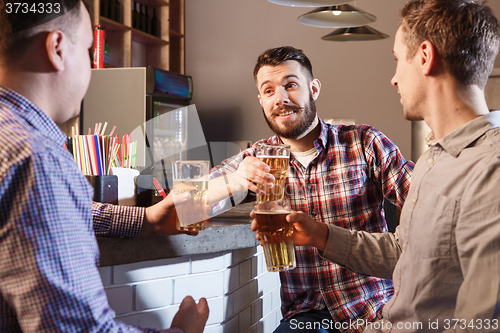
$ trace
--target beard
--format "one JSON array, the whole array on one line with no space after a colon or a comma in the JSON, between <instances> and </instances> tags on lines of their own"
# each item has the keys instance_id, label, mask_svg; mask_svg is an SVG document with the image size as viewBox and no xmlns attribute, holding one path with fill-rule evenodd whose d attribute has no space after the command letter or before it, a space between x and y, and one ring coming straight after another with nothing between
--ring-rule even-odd
<instances>
[{"instance_id":1,"label":"beard","mask_svg":"<svg viewBox=\"0 0 500 333\"><path fill-rule=\"evenodd\" d=\"M300 122L295 126L290 128L282 129L277 125L274 119L274 114L270 117L266 116L264 109L263 108L264 117L270 129L277 135L284 138L289 139L295 139L301 136L311 125L314 121L316 117L316 108L315 101L310 93L309 99L309 103L302 108L294 105L290 106L283 106L278 109L276 113L286 111L292 111L296 113L302 112Z\"/></svg>"}]
</instances>

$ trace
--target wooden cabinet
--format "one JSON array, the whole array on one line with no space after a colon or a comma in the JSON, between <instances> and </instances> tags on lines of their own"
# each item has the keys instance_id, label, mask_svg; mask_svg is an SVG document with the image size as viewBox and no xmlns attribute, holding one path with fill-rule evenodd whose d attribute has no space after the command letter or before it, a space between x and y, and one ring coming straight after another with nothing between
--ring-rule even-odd
<instances>
[{"instance_id":1,"label":"wooden cabinet","mask_svg":"<svg viewBox=\"0 0 500 333\"><path fill-rule=\"evenodd\" d=\"M184 74L184 0L94 0L92 16L94 24L100 24L104 26L109 52L109 62L106 67L134 67L151 66ZM157 33L154 32L155 19L158 27Z\"/></svg>"}]
</instances>

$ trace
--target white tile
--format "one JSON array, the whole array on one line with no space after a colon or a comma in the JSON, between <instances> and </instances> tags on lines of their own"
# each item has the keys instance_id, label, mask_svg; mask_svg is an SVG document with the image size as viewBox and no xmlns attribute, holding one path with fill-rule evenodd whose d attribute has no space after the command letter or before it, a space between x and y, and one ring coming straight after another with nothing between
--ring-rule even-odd
<instances>
[{"instance_id":1,"label":"white tile","mask_svg":"<svg viewBox=\"0 0 500 333\"><path fill-rule=\"evenodd\" d=\"M204 330L203 333L224 333L224 327L221 325L211 325L209 326L207 325Z\"/></svg>"},{"instance_id":2,"label":"white tile","mask_svg":"<svg viewBox=\"0 0 500 333\"><path fill-rule=\"evenodd\" d=\"M257 325L253 325L251 326L247 329L244 331L242 332L247 333L256 333L260 332L258 331L258 327Z\"/></svg>"},{"instance_id":3,"label":"white tile","mask_svg":"<svg viewBox=\"0 0 500 333\"><path fill-rule=\"evenodd\" d=\"M238 328L239 323L238 320L238 316L235 316L228 321L229 322L224 323L224 333L234 333L238 332L239 326Z\"/></svg>"},{"instance_id":4,"label":"white tile","mask_svg":"<svg viewBox=\"0 0 500 333\"><path fill-rule=\"evenodd\" d=\"M252 263L251 258L249 258L239 264L239 285L244 284L248 282L253 278L252 275Z\"/></svg>"},{"instance_id":5,"label":"white tile","mask_svg":"<svg viewBox=\"0 0 500 333\"><path fill-rule=\"evenodd\" d=\"M214 254L193 255L191 258L191 273L195 274L196 273L200 273L214 271L221 270L225 267L224 264L224 253L218 253Z\"/></svg>"},{"instance_id":6,"label":"white tile","mask_svg":"<svg viewBox=\"0 0 500 333\"><path fill-rule=\"evenodd\" d=\"M280 309L279 309L277 310L276 311L277 318L277 323L281 323L280 322L283 317L282 313Z\"/></svg>"},{"instance_id":7,"label":"white tile","mask_svg":"<svg viewBox=\"0 0 500 333\"><path fill-rule=\"evenodd\" d=\"M234 309L235 313L238 313L247 307L261 296L258 294L257 285L257 280L253 280L249 283L244 285L235 291L230 297L234 297Z\"/></svg>"},{"instance_id":8,"label":"white tile","mask_svg":"<svg viewBox=\"0 0 500 333\"><path fill-rule=\"evenodd\" d=\"M264 333L264 327L261 321L260 321L256 323L251 327L250 327L246 333ZM272 331L268 332L271 333Z\"/></svg>"},{"instance_id":9,"label":"white tile","mask_svg":"<svg viewBox=\"0 0 500 333\"><path fill-rule=\"evenodd\" d=\"M276 319L276 313L274 312L272 312L270 313L262 319L263 328L263 332L266 333L270 333L274 331L277 327L279 324L279 323Z\"/></svg>"},{"instance_id":10,"label":"white tile","mask_svg":"<svg viewBox=\"0 0 500 333\"><path fill-rule=\"evenodd\" d=\"M270 313L274 310L272 302L272 293L267 293L269 294L265 294L260 298L262 301L262 311L264 316Z\"/></svg>"},{"instance_id":11,"label":"white tile","mask_svg":"<svg viewBox=\"0 0 500 333\"><path fill-rule=\"evenodd\" d=\"M189 257L185 257L148 261L122 265L113 266L113 283L118 284L136 282L162 278L188 274L190 265L189 261Z\"/></svg>"},{"instance_id":12,"label":"white tile","mask_svg":"<svg viewBox=\"0 0 500 333\"><path fill-rule=\"evenodd\" d=\"M174 279L174 303L180 303L185 296L189 295L196 299L203 297L207 298L223 296L224 290L223 286L224 280L223 271L213 273L209 273L197 275L191 275Z\"/></svg>"},{"instance_id":13,"label":"white tile","mask_svg":"<svg viewBox=\"0 0 500 333\"><path fill-rule=\"evenodd\" d=\"M229 318L234 315L234 307L235 295L230 294L225 296L224 295L224 300L225 316L225 320Z\"/></svg>"},{"instance_id":14,"label":"white tile","mask_svg":"<svg viewBox=\"0 0 500 333\"><path fill-rule=\"evenodd\" d=\"M268 293L275 289L275 288L280 287L280 282L279 273L275 272L266 272L258 277L257 282L258 280L258 290L264 294Z\"/></svg>"},{"instance_id":15,"label":"white tile","mask_svg":"<svg viewBox=\"0 0 500 333\"><path fill-rule=\"evenodd\" d=\"M129 285L125 286L104 288L108 299L108 303L111 308L118 314L130 312L133 310L133 287Z\"/></svg>"},{"instance_id":16,"label":"white tile","mask_svg":"<svg viewBox=\"0 0 500 333\"><path fill-rule=\"evenodd\" d=\"M231 264L235 265L243 261L252 257L256 254L256 249L257 248L254 247L250 248L234 250L233 251L233 252Z\"/></svg>"},{"instance_id":17,"label":"white tile","mask_svg":"<svg viewBox=\"0 0 500 333\"><path fill-rule=\"evenodd\" d=\"M240 278L240 272L239 265L237 265L230 268L225 269L224 272L224 293L229 293L239 287L240 283L239 284Z\"/></svg>"},{"instance_id":18,"label":"white tile","mask_svg":"<svg viewBox=\"0 0 500 333\"><path fill-rule=\"evenodd\" d=\"M232 264L232 251L229 251L224 253L224 266L226 267L230 267Z\"/></svg>"},{"instance_id":19,"label":"white tile","mask_svg":"<svg viewBox=\"0 0 500 333\"><path fill-rule=\"evenodd\" d=\"M224 299L223 297L220 297L216 298L208 299L207 301L209 308L209 316L206 325L208 325L219 324L223 322L225 318L224 303Z\"/></svg>"},{"instance_id":20,"label":"white tile","mask_svg":"<svg viewBox=\"0 0 500 333\"><path fill-rule=\"evenodd\" d=\"M257 276L259 276L268 272L267 267L265 260L265 258L263 252L261 252L256 255L257 261Z\"/></svg>"},{"instance_id":21,"label":"white tile","mask_svg":"<svg viewBox=\"0 0 500 333\"><path fill-rule=\"evenodd\" d=\"M156 310L137 313L121 316L117 316L117 319L131 325L143 328L151 328L159 330L166 329L170 327L173 318L178 310L178 306L170 306L172 307L163 308Z\"/></svg>"},{"instance_id":22,"label":"white tile","mask_svg":"<svg viewBox=\"0 0 500 333\"><path fill-rule=\"evenodd\" d=\"M100 274L103 285L103 286L107 286L111 285L112 281L112 268L111 266L108 266L104 267L100 267L99 270L99 274Z\"/></svg>"},{"instance_id":23,"label":"white tile","mask_svg":"<svg viewBox=\"0 0 500 333\"><path fill-rule=\"evenodd\" d=\"M280 289L278 287L271 292L272 296L272 305L273 309L280 309L281 307Z\"/></svg>"},{"instance_id":24,"label":"white tile","mask_svg":"<svg viewBox=\"0 0 500 333\"><path fill-rule=\"evenodd\" d=\"M252 272L252 277L258 277L261 270L259 267L258 255L255 255L255 256L251 258Z\"/></svg>"},{"instance_id":25,"label":"white tile","mask_svg":"<svg viewBox=\"0 0 500 333\"><path fill-rule=\"evenodd\" d=\"M247 307L247 308L240 312L238 316L239 322L239 332L245 332L251 325L251 307Z\"/></svg>"},{"instance_id":26,"label":"white tile","mask_svg":"<svg viewBox=\"0 0 500 333\"><path fill-rule=\"evenodd\" d=\"M253 303L252 302L251 308L252 314L251 321L252 325L256 324L257 323L262 319L263 313L263 302L262 298L260 298Z\"/></svg>"},{"instance_id":27,"label":"white tile","mask_svg":"<svg viewBox=\"0 0 500 333\"><path fill-rule=\"evenodd\" d=\"M154 280L142 283L137 284L135 290L135 303L136 305L135 310L139 310L152 309L154 308L168 306L173 304L173 283L172 279L162 279L160 280Z\"/></svg>"}]
</instances>

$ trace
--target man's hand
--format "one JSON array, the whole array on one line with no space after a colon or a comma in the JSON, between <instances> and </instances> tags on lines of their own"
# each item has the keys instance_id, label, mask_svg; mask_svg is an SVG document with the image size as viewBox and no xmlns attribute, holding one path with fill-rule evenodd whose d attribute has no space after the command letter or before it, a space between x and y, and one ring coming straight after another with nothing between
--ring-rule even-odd
<instances>
[{"instance_id":1,"label":"man's hand","mask_svg":"<svg viewBox=\"0 0 500 333\"><path fill-rule=\"evenodd\" d=\"M186 333L202 333L209 314L209 310L207 302L205 298L201 298L197 304L191 296L186 296L183 300L178 311L174 317L172 321L171 328L178 328L182 329Z\"/></svg>"},{"instance_id":2,"label":"man's hand","mask_svg":"<svg viewBox=\"0 0 500 333\"><path fill-rule=\"evenodd\" d=\"M291 211L291 213L287 215L286 220L294 225L293 239L294 245L313 245L321 251L325 248L328 235L328 228L326 224L315 220L303 212L297 211ZM250 215L254 219L251 224L251 230L256 232L256 239L260 241L260 238L258 232L258 226L255 217L255 213L253 210Z\"/></svg>"},{"instance_id":3,"label":"man's hand","mask_svg":"<svg viewBox=\"0 0 500 333\"><path fill-rule=\"evenodd\" d=\"M269 173L270 169L268 165L257 158L252 156L248 156L241 162L236 171L228 176L231 189L233 193L248 189L258 194L265 194L261 187L267 187L271 188L275 179L273 175Z\"/></svg>"},{"instance_id":4,"label":"man's hand","mask_svg":"<svg viewBox=\"0 0 500 333\"><path fill-rule=\"evenodd\" d=\"M188 192L180 195L175 195L175 203L172 191L166 198L152 206L146 208L145 219L142 228L141 235L173 235L181 233L176 228L177 215L175 205L186 203L192 198ZM184 232L190 235L197 235L199 231L190 231L188 232Z\"/></svg>"}]
</instances>

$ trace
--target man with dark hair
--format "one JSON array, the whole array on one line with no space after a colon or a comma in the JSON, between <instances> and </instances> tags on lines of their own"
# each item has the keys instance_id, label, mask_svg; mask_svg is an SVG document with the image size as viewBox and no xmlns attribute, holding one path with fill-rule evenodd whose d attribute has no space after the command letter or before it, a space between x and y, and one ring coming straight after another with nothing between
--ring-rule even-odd
<instances>
[{"instance_id":1,"label":"man with dark hair","mask_svg":"<svg viewBox=\"0 0 500 333\"><path fill-rule=\"evenodd\" d=\"M114 319L114 313L109 307L97 267L98 249L94 234L135 237L141 232L172 233L175 229L174 205L171 197L149 208L129 207L95 204L91 210L93 190L74 162L73 158L64 148L65 137L56 125L76 116L90 80L89 49L92 45L92 34L89 14L81 0L39 2L29 1L18 3L0 0L0 253L0 332L7 332L151 332L126 325ZM205 299L201 299L197 305L191 297L186 297L172 322L172 328L168 332L202 333L208 315L208 307Z\"/></svg>"},{"instance_id":2,"label":"man with dark hair","mask_svg":"<svg viewBox=\"0 0 500 333\"><path fill-rule=\"evenodd\" d=\"M261 142L290 144L291 156L285 192L291 199L292 209L302 211L312 216L326 225L336 225L349 230L361 230L369 232L386 232L387 228L382 206L383 200L387 199L397 206L402 207L407 193L413 163L405 160L396 146L378 130L366 125L352 126L333 126L325 123L317 116L315 102L319 95L321 86L318 79L314 78L310 61L302 51L288 46L268 50L259 56L254 71L254 75L264 116L275 135L268 139L259 141L250 148L225 161L213 171L213 176L237 173L243 168L247 171L246 182L249 189L256 192L261 190L254 182L268 179L269 167L255 157L256 144ZM392 281L357 274L341 266L323 260L316 249L310 246L295 246L297 269L280 273L283 321L275 332L292 332L301 327L317 326L325 321L349 327L349 321L362 320L371 321L380 317L381 309L393 294ZM326 332L320 329L298 330L304 332ZM334 327L328 332L338 332ZM357 329L347 329L353 333Z\"/></svg>"},{"instance_id":3,"label":"man with dark hair","mask_svg":"<svg viewBox=\"0 0 500 333\"><path fill-rule=\"evenodd\" d=\"M498 185L500 181L500 111L489 112L484 94L484 87L493 67L500 43L500 25L489 8L480 0L410 0L401 11L402 22L396 34L393 51L397 61L396 72L391 82L400 93L404 118L411 120L424 120L433 131L429 139L430 147L421 157L415 167L407 200L402 212L400 224L395 234L346 230L333 225L326 226L299 212L294 212L286 218L297 228L293 238L297 243L316 246L324 258L350 268L359 273L394 279L395 294L383 310L383 321L368 325L368 332L500 332L500 206Z\"/></svg>"}]
</instances>

